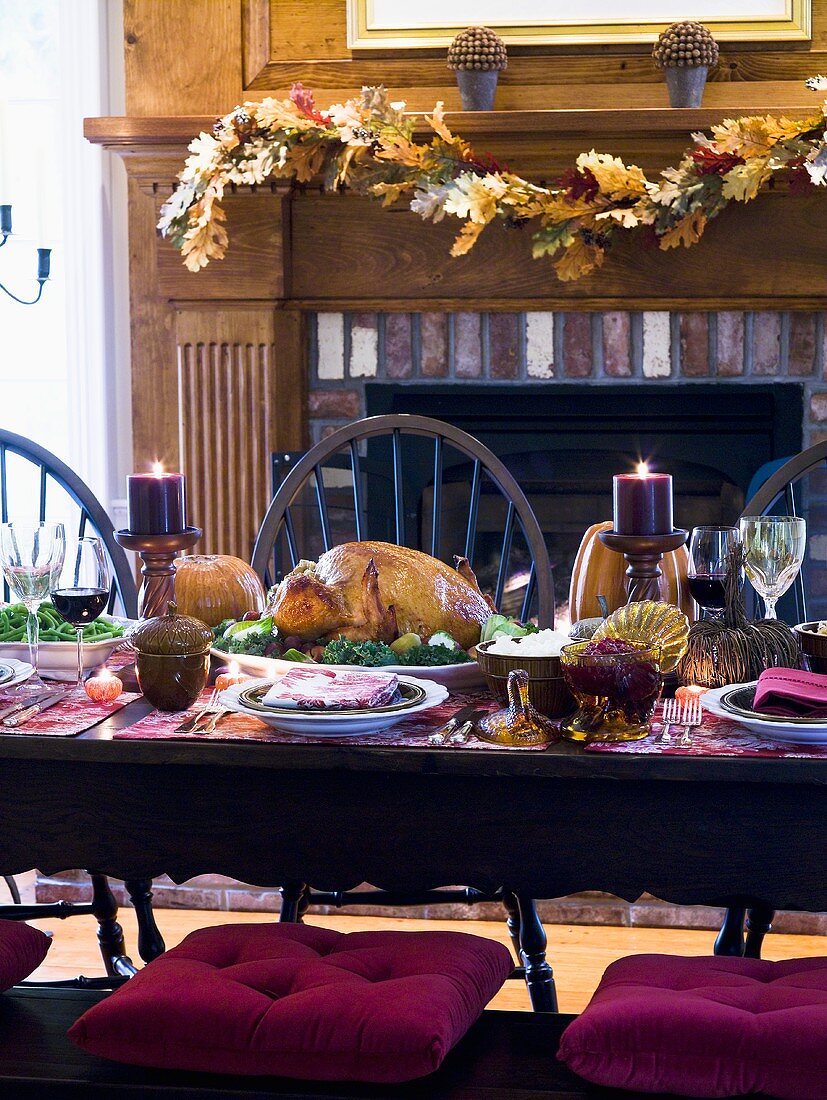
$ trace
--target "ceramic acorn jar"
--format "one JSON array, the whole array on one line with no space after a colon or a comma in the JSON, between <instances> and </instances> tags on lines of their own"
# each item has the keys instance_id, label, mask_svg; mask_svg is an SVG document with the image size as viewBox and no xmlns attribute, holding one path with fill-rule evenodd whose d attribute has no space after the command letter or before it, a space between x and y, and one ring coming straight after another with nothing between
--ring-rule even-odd
<instances>
[{"instance_id":1,"label":"ceramic acorn jar","mask_svg":"<svg viewBox=\"0 0 827 1100\"><path fill-rule=\"evenodd\" d=\"M455 37L448 50L448 67L455 71L464 111L493 110L499 72L507 68L507 56L505 43L495 32L485 27L470 27Z\"/></svg>"},{"instance_id":2,"label":"ceramic acorn jar","mask_svg":"<svg viewBox=\"0 0 827 1100\"><path fill-rule=\"evenodd\" d=\"M718 46L707 27L695 21L685 21L672 24L661 33L653 49L653 57L656 66L663 70L672 108L697 108L701 106L709 69L717 64L719 53Z\"/></svg>"},{"instance_id":3,"label":"ceramic acorn jar","mask_svg":"<svg viewBox=\"0 0 827 1100\"><path fill-rule=\"evenodd\" d=\"M127 639L136 654L136 672L140 689L147 700L160 710L173 711L185 710L193 704L206 684L213 633L207 625L197 619L179 614L175 603L169 602L165 614L143 621L130 631Z\"/></svg>"}]
</instances>

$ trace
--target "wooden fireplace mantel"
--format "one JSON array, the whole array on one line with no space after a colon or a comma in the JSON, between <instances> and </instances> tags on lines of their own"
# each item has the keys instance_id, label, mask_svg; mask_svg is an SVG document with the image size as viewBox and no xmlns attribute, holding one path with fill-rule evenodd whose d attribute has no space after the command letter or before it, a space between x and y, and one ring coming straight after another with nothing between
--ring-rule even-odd
<instances>
[{"instance_id":1,"label":"wooden fireplace mantel","mask_svg":"<svg viewBox=\"0 0 827 1100\"><path fill-rule=\"evenodd\" d=\"M284 180L259 188L236 188L226 198L230 244L226 258L195 274L186 271L177 252L157 234L158 209L173 189L191 138L214 121L206 116L144 117L86 119L86 138L123 156L129 183L130 261L134 441L136 469L157 458L187 471L194 516L206 532L202 551L247 555L270 495L269 455L276 450L298 450L307 445L305 316L308 311L411 311L820 309L827 308L827 195L819 191L804 199L775 192L725 210L691 251L645 250L638 240L618 242L600 271L576 283L559 283L548 261L531 259L531 232L490 225L470 254L453 260L448 253L459 223L425 224L402 204L387 211L376 202L350 194L324 194L319 187L293 187ZM654 107L448 114L448 124L517 172L534 179L553 179L585 149L603 149L653 172L678 159L692 129L705 129L727 115L743 113L799 113L812 111L813 102L782 87L760 107L754 85L746 92L718 86L710 108L676 111Z\"/></svg>"}]
</instances>

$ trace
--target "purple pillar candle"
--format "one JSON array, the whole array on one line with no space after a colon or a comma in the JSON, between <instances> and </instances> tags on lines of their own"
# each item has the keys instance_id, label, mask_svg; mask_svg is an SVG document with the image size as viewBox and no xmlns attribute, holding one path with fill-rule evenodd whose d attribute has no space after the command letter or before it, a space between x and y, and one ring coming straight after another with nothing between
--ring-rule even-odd
<instances>
[{"instance_id":1,"label":"purple pillar candle","mask_svg":"<svg viewBox=\"0 0 827 1100\"><path fill-rule=\"evenodd\" d=\"M131 474L127 479L128 505L128 530L134 534L155 535L181 533L186 527L185 496L185 479L181 473L165 473L157 462L151 474Z\"/></svg>"},{"instance_id":2,"label":"purple pillar candle","mask_svg":"<svg viewBox=\"0 0 827 1100\"><path fill-rule=\"evenodd\" d=\"M647 535L671 533L673 529L673 499L672 478L670 474L650 473L645 463L641 463L636 473L615 475L613 481L613 519L615 532L624 535Z\"/></svg>"}]
</instances>

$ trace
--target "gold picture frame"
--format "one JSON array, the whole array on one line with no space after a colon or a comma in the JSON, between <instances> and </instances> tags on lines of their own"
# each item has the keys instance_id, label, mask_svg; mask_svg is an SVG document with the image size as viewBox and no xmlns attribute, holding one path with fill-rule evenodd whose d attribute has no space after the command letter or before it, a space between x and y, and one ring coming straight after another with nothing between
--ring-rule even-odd
<instances>
[{"instance_id":1,"label":"gold picture frame","mask_svg":"<svg viewBox=\"0 0 827 1100\"><path fill-rule=\"evenodd\" d=\"M486 18L482 21L497 32L508 45L588 45L653 43L662 29L679 16L667 16L657 21L643 21L628 17L597 22L585 18L551 22L534 20L519 21L520 0L510 0L498 6L508 11L507 20ZM348 48L356 50L388 50L426 48L446 48L456 34L475 20L451 23L451 0L444 0L445 15L440 21L416 19L417 4L404 2L406 13L403 26L397 19L383 21L382 12L392 0L347 0ZM767 0L743 0L744 13L723 18L714 16L714 0L708 0L710 14L694 10L692 17L705 24L719 41L772 42L806 41L811 38L811 0L780 0L777 13L768 14ZM652 7L651 0L645 6Z\"/></svg>"}]
</instances>

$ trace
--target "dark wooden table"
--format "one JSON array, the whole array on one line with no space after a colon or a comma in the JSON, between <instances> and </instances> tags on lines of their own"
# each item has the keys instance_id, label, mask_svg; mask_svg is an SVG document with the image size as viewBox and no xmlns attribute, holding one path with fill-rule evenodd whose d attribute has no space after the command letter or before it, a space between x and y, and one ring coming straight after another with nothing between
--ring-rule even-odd
<instances>
[{"instance_id":1,"label":"dark wooden table","mask_svg":"<svg viewBox=\"0 0 827 1100\"><path fill-rule=\"evenodd\" d=\"M178 882L203 873L219 873L260 885L308 884L324 890L346 890L366 881L384 889L411 892L459 883L490 891L505 887L520 899L556 897L583 890L602 890L632 901L646 891L677 904L755 905L816 911L827 909L827 761L592 754L566 743L540 753L436 748L409 749L328 745L112 740L112 732L147 713L140 700L89 733L71 739L0 734L0 872L14 874L36 866L48 874L75 867L125 880L144 924L139 949L145 960L164 948L147 910L150 881L165 872ZM549 1006L554 984L541 954L545 944L541 926L521 929L534 1003ZM99 906L105 934L113 934L111 906L103 895Z\"/></svg>"}]
</instances>

